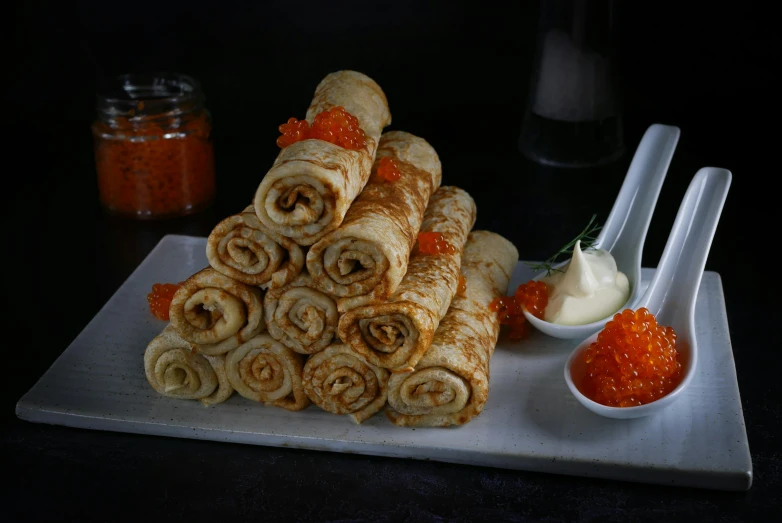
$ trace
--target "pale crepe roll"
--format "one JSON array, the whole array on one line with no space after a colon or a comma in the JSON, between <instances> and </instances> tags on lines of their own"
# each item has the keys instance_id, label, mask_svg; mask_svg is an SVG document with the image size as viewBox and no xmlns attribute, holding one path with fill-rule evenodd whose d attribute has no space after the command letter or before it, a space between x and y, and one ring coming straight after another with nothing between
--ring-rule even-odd
<instances>
[{"instance_id":1,"label":"pale crepe roll","mask_svg":"<svg viewBox=\"0 0 782 523\"><path fill-rule=\"evenodd\" d=\"M363 188L369 178L378 142L383 128L392 122L385 94L370 77L354 71L340 71L327 75L318 85L306 115L307 121L311 124L318 113L340 105L357 119L366 137L367 146L360 150L349 150L322 140L310 139L297 142L283 149L258 187L254 200L255 211L262 224L274 233L295 239L299 245L312 245L323 236L340 225L350 205Z\"/></svg>"},{"instance_id":2,"label":"pale crepe roll","mask_svg":"<svg viewBox=\"0 0 782 523\"><path fill-rule=\"evenodd\" d=\"M232 387L242 396L250 400L293 411L303 410L311 403L302 388L302 374L305 357L296 353L275 340L267 334L261 334L229 352L225 357L227 377Z\"/></svg>"},{"instance_id":3,"label":"pale crepe roll","mask_svg":"<svg viewBox=\"0 0 782 523\"><path fill-rule=\"evenodd\" d=\"M303 379L305 392L312 402L324 410L336 414L349 414L355 423L360 423L377 412L386 404L387 396L388 371L368 363L344 344L335 344L310 357L305 365Z\"/></svg>"},{"instance_id":4,"label":"pale crepe roll","mask_svg":"<svg viewBox=\"0 0 782 523\"><path fill-rule=\"evenodd\" d=\"M221 403L227 400L233 394L234 390L228 379L225 363L225 354L215 356L205 355L202 356L210 363L218 381L218 386L212 394L200 400L205 406L209 406Z\"/></svg>"},{"instance_id":5,"label":"pale crepe roll","mask_svg":"<svg viewBox=\"0 0 782 523\"><path fill-rule=\"evenodd\" d=\"M219 223L212 231L208 238L206 252L208 260L212 268L225 275L248 285L266 287L280 287L291 281L301 272L305 261L302 249L292 239L284 237L267 230L259 221L252 206L248 206L240 213L229 217Z\"/></svg>"},{"instance_id":6,"label":"pale crepe roll","mask_svg":"<svg viewBox=\"0 0 782 523\"><path fill-rule=\"evenodd\" d=\"M205 399L214 394L219 388L219 380L215 371L209 361L204 357L192 351L192 344L178 336L170 324L148 344L144 354L144 367L147 380L155 391L167 397L182 399Z\"/></svg>"},{"instance_id":7,"label":"pale crepe roll","mask_svg":"<svg viewBox=\"0 0 782 523\"><path fill-rule=\"evenodd\" d=\"M311 354L321 351L330 344L336 335L339 316L336 303L332 297L314 288L310 277L305 271L292 282L284 287L267 291L264 298L264 314L269 335L300 354Z\"/></svg>"},{"instance_id":8,"label":"pale crepe roll","mask_svg":"<svg viewBox=\"0 0 782 523\"><path fill-rule=\"evenodd\" d=\"M169 310L171 324L182 338L196 345L197 352L209 355L223 354L243 343L264 330L262 298L262 294L259 288L247 285L232 279L211 268L206 268L188 278L174 295Z\"/></svg>"},{"instance_id":9,"label":"pale crepe roll","mask_svg":"<svg viewBox=\"0 0 782 523\"><path fill-rule=\"evenodd\" d=\"M406 271L410 252L414 245L430 196L440 185L442 174L441 164L436 152L425 140L405 132L395 131L385 134L381 137L372 174L366 186L350 207L341 226L324 237L311 247L307 255L307 268L316 286L328 294L342 298L339 302L340 311L348 310L358 305L380 301L386 298L396 290ZM380 160L385 157L393 159L399 167L401 178L391 182L378 177L377 170Z\"/></svg>"},{"instance_id":10,"label":"pale crepe roll","mask_svg":"<svg viewBox=\"0 0 782 523\"><path fill-rule=\"evenodd\" d=\"M412 252L406 273L396 291L383 303L356 307L343 315L339 322L338 336L372 364L398 372L414 368L429 346L440 321L447 311L458 285L462 250L468 234L475 222L476 208L473 199L463 190L455 187L445 186L437 190L431 198L425 213L421 231L441 232L445 240L456 249L456 254L421 254L416 247Z\"/></svg>"},{"instance_id":11,"label":"pale crepe roll","mask_svg":"<svg viewBox=\"0 0 782 523\"><path fill-rule=\"evenodd\" d=\"M396 425L439 427L465 424L481 412L488 398L490 379L490 361L499 335L500 327L496 313L488 310L492 300L505 294L511 274L518 260L517 250L511 243L499 235L485 231L476 231L470 234L464 251L461 272L466 280L466 292L455 296L446 315L440 323L430 347L412 372L392 375L389 382L389 396L386 414Z\"/></svg>"}]
</instances>

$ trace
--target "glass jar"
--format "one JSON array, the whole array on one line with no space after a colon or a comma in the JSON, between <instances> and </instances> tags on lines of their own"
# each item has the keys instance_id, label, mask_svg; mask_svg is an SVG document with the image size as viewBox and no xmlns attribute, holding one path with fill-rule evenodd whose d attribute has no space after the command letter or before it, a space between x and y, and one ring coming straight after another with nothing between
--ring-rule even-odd
<instances>
[{"instance_id":1,"label":"glass jar","mask_svg":"<svg viewBox=\"0 0 782 523\"><path fill-rule=\"evenodd\" d=\"M100 201L104 208L112 214L145 219L180 216L193 213L208 207L213 201L215 193L215 177L210 114L204 106L204 95L197 81L187 76L174 73L162 73L150 75L124 75L119 77L117 87L112 91L99 94L97 100L97 117L92 127Z\"/></svg>"},{"instance_id":2,"label":"glass jar","mask_svg":"<svg viewBox=\"0 0 782 523\"><path fill-rule=\"evenodd\" d=\"M619 86L617 69L618 21L616 0L541 0L536 56L530 92L519 144L522 152L527 158L541 164L562 167L589 167L607 164L618 159L624 152L623 127L619 96Z\"/></svg>"}]
</instances>

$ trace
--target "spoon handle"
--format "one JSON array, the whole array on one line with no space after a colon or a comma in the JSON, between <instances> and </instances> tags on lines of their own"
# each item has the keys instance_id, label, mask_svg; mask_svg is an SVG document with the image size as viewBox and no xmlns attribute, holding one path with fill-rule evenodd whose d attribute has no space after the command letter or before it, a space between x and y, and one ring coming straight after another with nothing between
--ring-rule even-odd
<instances>
[{"instance_id":1,"label":"spoon handle","mask_svg":"<svg viewBox=\"0 0 782 523\"><path fill-rule=\"evenodd\" d=\"M691 182L682 201L653 279L637 307L644 307L657 316L662 312L664 302L666 306L666 321L671 322L670 318L680 315L692 316L694 309L696 297L710 248L731 182L732 176L730 171L718 168L708 167L699 170Z\"/></svg>"},{"instance_id":2,"label":"spoon handle","mask_svg":"<svg viewBox=\"0 0 782 523\"><path fill-rule=\"evenodd\" d=\"M644 241L659 194L680 136L680 131L678 127L659 124L653 124L647 130L637 148L614 205L595 242L595 246L611 252L616 256L617 249L624 251L621 255L637 257L639 263Z\"/></svg>"}]
</instances>

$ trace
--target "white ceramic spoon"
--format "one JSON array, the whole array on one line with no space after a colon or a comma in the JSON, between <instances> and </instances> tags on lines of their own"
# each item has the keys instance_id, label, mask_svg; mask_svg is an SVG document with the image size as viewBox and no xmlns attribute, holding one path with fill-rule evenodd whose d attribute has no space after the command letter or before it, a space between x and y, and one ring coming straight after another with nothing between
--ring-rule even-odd
<instances>
[{"instance_id":1,"label":"white ceramic spoon","mask_svg":"<svg viewBox=\"0 0 782 523\"><path fill-rule=\"evenodd\" d=\"M616 259L617 269L626 275L630 284L630 297L621 309L630 307L640 296L642 252L646 236L661 188L679 139L680 131L678 127L654 124L647 129L636 151L614 205L593 246L608 251ZM568 339L582 339L599 330L612 318L612 314L603 319L585 325L558 325L538 318L524 310L525 317L533 327L552 337ZM541 272L534 280L542 279L546 274ZM567 265L568 260L559 264L557 268Z\"/></svg>"},{"instance_id":2,"label":"white ceramic spoon","mask_svg":"<svg viewBox=\"0 0 782 523\"><path fill-rule=\"evenodd\" d=\"M581 403L591 411L607 417L624 419L641 417L660 411L679 397L692 381L697 363L698 349L694 333L694 315L697 293L713 238L732 179L730 171L717 168L701 168L693 178L682 202L655 274L648 288L635 309L645 307L656 317L659 324L672 326L677 335L677 348L681 355L683 378L680 384L669 394L653 402L640 406L620 408L604 406L589 399L581 393L576 384L581 382L586 367L579 355L598 337L596 333L578 345L567 360L564 371L565 379L570 390Z\"/></svg>"}]
</instances>

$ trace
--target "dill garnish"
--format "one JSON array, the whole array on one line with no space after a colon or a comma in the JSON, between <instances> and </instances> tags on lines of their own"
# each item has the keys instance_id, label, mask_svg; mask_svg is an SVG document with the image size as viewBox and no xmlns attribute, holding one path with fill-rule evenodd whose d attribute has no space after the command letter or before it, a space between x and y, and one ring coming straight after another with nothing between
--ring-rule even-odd
<instances>
[{"instance_id":1,"label":"dill garnish","mask_svg":"<svg viewBox=\"0 0 782 523\"><path fill-rule=\"evenodd\" d=\"M593 214L588 224L581 232L578 236L569 242L545 261L540 263L524 262L528 267L535 272L546 271L546 276L550 276L552 272L565 272L560 269L552 267L557 264L559 258L565 255L572 255L576 242L581 241L581 246L582 250L592 249L597 237L597 233L601 230L601 226L596 223L596 215Z\"/></svg>"}]
</instances>

